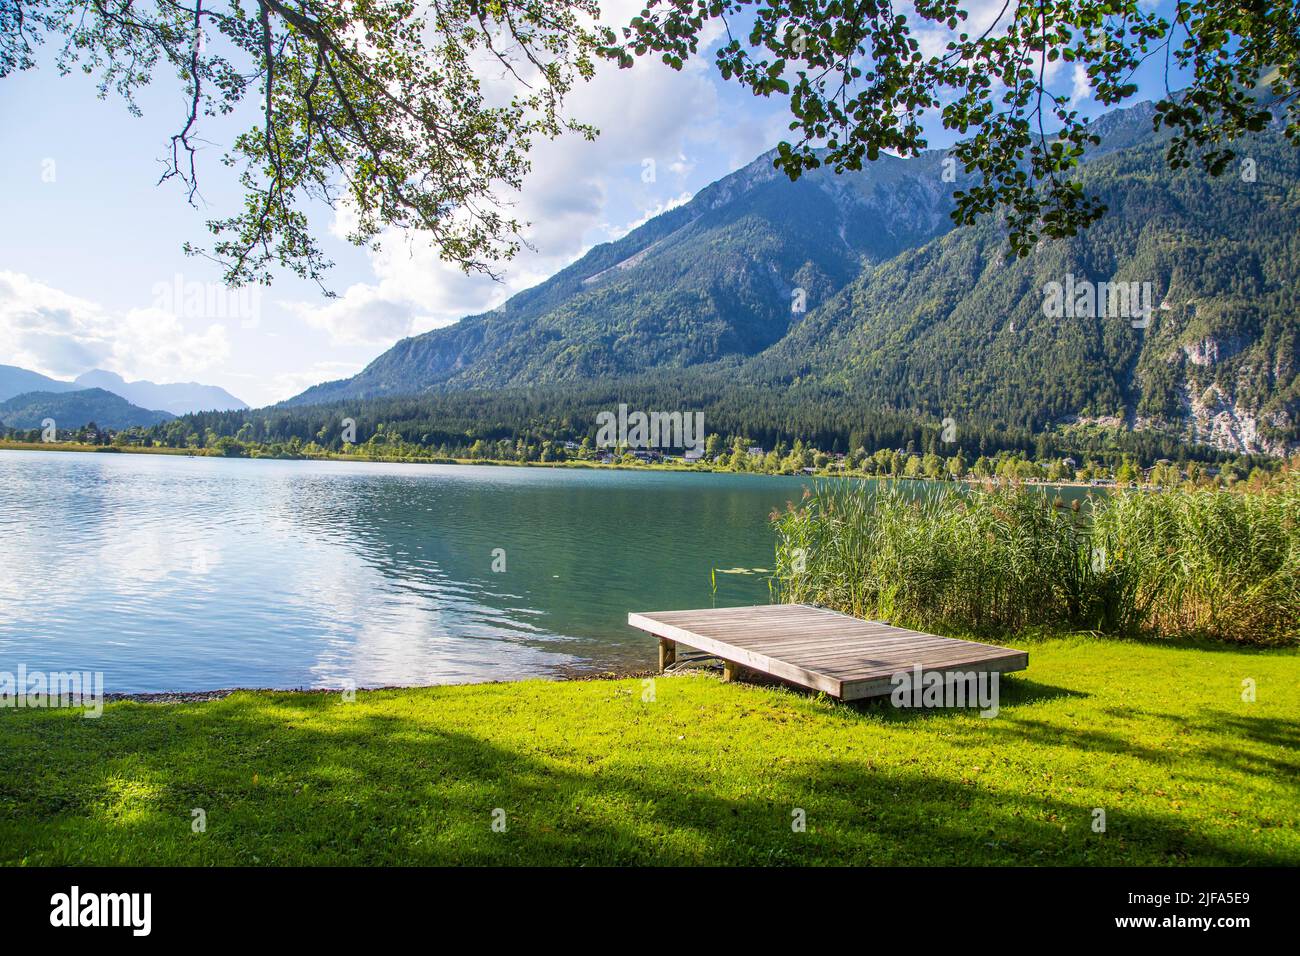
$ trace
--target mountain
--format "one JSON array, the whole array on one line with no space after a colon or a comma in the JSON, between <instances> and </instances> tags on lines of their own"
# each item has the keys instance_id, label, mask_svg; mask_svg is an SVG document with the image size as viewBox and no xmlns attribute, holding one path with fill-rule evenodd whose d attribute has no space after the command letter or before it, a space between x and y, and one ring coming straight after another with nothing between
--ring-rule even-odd
<instances>
[{"instance_id":1,"label":"mountain","mask_svg":"<svg viewBox=\"0 0 1300 956\"><path fill-rule=\"evenodd\" d=\"M455 390L664 379L689 372L693 379L799 395L837 395L855 407L1037 431L1082 426L1150 430L1235 451L1283 453L1300 440L1300 242L1294 228L1300 208L1300 157L1277 125L1248 140L1240 173L1212 179L1198 169L1170 172L1164 158L1166 136L1153 133L1151 103L1105 114L1094 125L1103 142L1088 153L1081 178L1109 207L1108 215L1080 238L1043 244L1028 258L1008 261L1001 228L992 220L954 231L951 192L964 184L939 151L904 160L887 156L852 174L819 169L792 183L772 168L770 153L703 190L685 205L657 217L490 312L399 342L353 378L317 386L289 401L287 406ZM1145 329L1103 307L1080 318L1052 318L1045 293L1053 284L1073 290L1121 281L1152 300L1153 314ZM807 312L792 311L792 294L806 292Z\"/></svg>"},{"instance_id":2,"label":"mountain","mask_svg":"<svg viewBox=\"0 0 1300 956\"><path fill-rule=\"evenodd\" d=\"M78 376L75 381L77 386L85 388L100 388L118 395L143 408L160 409L178 415L201 411L247 410L248 405L220 387L191 382L160 384L145 380L128 382L115 373L97 369Z\"/></svg>"},{"instance_id":3,"label":"mountain","mask_svg":"<svg viewBox=\"0 0 1300 956\"><path fill-rule=\"evenodd\" d=\"M794 184L773 168L771 152L699 192L689 203L656 217L614 243L602 245L539 286L516 295L496 311L466 318L450 327L399 342L354 378L320 385L290 400L290 404L401 394L436 387L499 387L547 382L577 382L641 372L647 367L682 368L756 354L784 337L801 314L792 310L795 289L803 289L810 309L852 280L866 263L879 263L950 229L951 185L942 181L942 155L935 153L910 161L883 156L868 175L838 177L827 169L813 171Z\"/></svg>"},{"instance_id":4,"label":"mountain","mask_svg":"<svg viewBox=\"0 0 1300 956\"><path fill-rule=\"evenodd\" d=\"M144 380L128 382L115 373L97 369L84 373L71 382L57 380L35 372L14 366L0 365L0 402L28 392L65 392L88 389L101 389L112 393L143 409L160 409L174 416L203 411L245 410L249 406L222 388L193 382L160 384Z\"/></svg>"},{"instance_id":5,"label":"mountain","mask_svg":"<svg viewBox=\"0 0 1300 956\"><path fill-rule=\"evenodd\" d=\"M0 403L22 393L35 391L58 392L75 390L78 386L73 383L60 381L26 369L8 365L0 365Z\"/></svg>"},{"instance_id":6,"label":"mountain","mask_svg":"<svg viewBox=\"0 0 1300 956\"><path fill-rule=\"evenodd\" d=\"M99 388L91 388L65 392L40 391L24 393L0 403L0 421L4 427L16 429L40 428L44 419L53 419L59 428L76 429L92 422L100 427L116 430L136 426L148 427L171 420L174 416L164 411L153 411L137 407L119 396Z\"/></svg>"},{"instance_id":7,"label":"mountain","mask_svg":"<svg viewBox=\"0 0 1300 956\"><path fill-rule=\"evenodd\" d=\"M1278 133L1254 139L1249 154L1260 174L1255 180L1167 174L1160 144L1148 143L1098 157L1083 170L1084 188L1103 199L1110 210L1085 236L1045 245L1028 258L1008 262L1001 253L1003 238L991 223L954 231L863 273L770 350L750 363L747 376L776 388L811 382L841 391L863 404L915 410L936 417L971 417L1034 429L1081 422L1170 431L1220 448L1281 453L1295 446L1300 408L1300 246L1294 226L1300 214L1300 154ZM1134 328L1134 316L1108 314L1053 318L1045 313L1045 290L1052 284L1117 282L1137 283L1128 290L1150 295L1153 312L1146 328Z\"/></svg>"}]
</instances>

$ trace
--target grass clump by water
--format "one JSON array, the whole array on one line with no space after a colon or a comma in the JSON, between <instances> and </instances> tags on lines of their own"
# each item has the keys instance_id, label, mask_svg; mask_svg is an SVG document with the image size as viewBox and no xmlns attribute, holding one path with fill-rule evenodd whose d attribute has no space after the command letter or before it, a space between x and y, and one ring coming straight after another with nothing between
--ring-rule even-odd
<instances>
[{"instance_id":1,"label":"grass clump by water","mask_svg":"<svg viewBox=\"0 0 1300 956\"><path fill-rule=\"evenodd\" d=\"M827 483L810 490L801 503L773 516L778 535L776 585L781 600L822 604L855 615L922 629L985 635L1033 629L1086 629L1109 634L1204 638L1262 645L1291 645L1300 638L1300 476L1294 475L1267 490L1249 493L1209 490L1117 493L1069 507L1049 493L1012 484L975 488L939 486L919 495L891 486Z\"/></svg>"}]
</instances>

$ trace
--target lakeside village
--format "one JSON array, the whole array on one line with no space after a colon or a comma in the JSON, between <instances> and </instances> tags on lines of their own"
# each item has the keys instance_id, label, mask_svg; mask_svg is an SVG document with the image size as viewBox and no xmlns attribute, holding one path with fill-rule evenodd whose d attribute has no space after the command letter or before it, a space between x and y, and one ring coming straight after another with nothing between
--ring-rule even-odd
<instances>
[{"instance_id":1,"label":"lakeside village","mask_svg":"<svg viewBox=\"0 0 1300 956\"><path fill-rule=\"evenodd\" d=\"M157 428L104 429L90 423L74 430L0 429L0 449L104 451L223 457L579 467L640 468L828 477L891 478L938 481L1006 481L1100 487L1257 486L1269 483L1278 472L1300 468L1300 452L1287 459L1261 455L1232 454L1204 446L1188 446L1176 460L1161 457L1147 462L1111 446L1117 436L1095 428L1086 438L1103 447L1095 452L1050 453L1077 436L1039 436L1034 449L1007 449L970 451L957 441L949 420L925 439L923 448L912 440L899 447L843 452L823 450L800 439L766 448L747 437L704 433L701 413L664 415L663 430L658 429L658 414L630 413L622 405L618 413L600 412L595 434L576 439L526 438L476 439L455 444L412 441L395 425L378 424L364 442L340 441L319 433L313 440L259 441L252 437L253 423L246 423L235 436L179 430L180 418ZM647 423L640 429L637 416Z\"/></svg>"}]
</instances>

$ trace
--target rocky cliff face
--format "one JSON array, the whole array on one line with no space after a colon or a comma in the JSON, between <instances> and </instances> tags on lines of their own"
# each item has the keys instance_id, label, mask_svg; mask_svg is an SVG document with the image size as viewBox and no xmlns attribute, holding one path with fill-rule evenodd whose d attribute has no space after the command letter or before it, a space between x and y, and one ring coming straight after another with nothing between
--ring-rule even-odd
<instances>
[{"instance_id":1,"label":"rocky cliff face","mask_svg":"<svg viewBox=\"0 0 1300 956\"><path fill-rule=\"evenodd\" d=\"M1283 368L1261 368L1259 362L1230 363L1231 359L1250 348L1254 344L1241 335L1227 335L1222 337L1207 336L1182 347L1187 362L1199 374L1184 381L1180 398L1181 424L1190 440L1224 450L1250 454L1286 455L1297 450L1297 442L1286 437L1295 433L1297 424L1291 403L1276 400L1262 403L1258 399L1275 391L1272 387L1260 389L1260 383L1294 380L1294 372Z\"/></svg>"},{"instance_id":2,"label":"rocky cliff face","mask_svg":"<svg viewBox=\"0 0 1300 956\"><path fill-rule=\"evenodd\" d=\"M1193 440L1221 449L1250 453L1281 453L1282 449L1261 438L1258 419L1255 415L1244 412L1217 386L1212 386L1197 394L1193 386L1187 385L1184 424L1189 430Z\"/></svg>"}]
</instances>

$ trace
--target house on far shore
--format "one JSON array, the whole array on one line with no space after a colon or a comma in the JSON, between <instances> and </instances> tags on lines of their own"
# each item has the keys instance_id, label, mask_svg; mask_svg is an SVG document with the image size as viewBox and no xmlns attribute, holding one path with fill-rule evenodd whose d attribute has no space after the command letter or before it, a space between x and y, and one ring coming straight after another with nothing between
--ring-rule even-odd
<instances>
[{"instance_id":1,"label":"house on far shore","mask_svg":"<svg viewBox=\"0 0 1300 956\"><path fill-rule=\"evenodd\" d=\"M746 451L747 455L754 457L763 457L765 453L764 449L760 446L750 446Z\"/></svg>"},{"instance_id":2,"label":"house on far shore","mask_svg":"<svg viewBox=\"0 0 1300 956\"><path fill-rule=\"evenodd\" d=\"M685 451L684 460L688 463L695 463L702 460L704 454L702 450L689 449Z\"/></svg>"}]
</instances>

